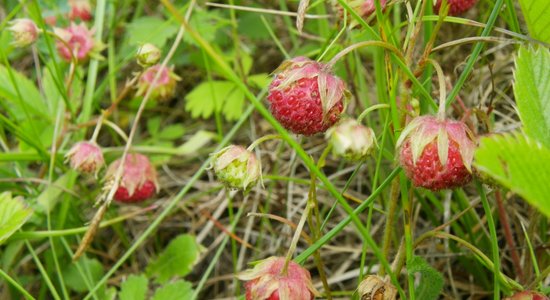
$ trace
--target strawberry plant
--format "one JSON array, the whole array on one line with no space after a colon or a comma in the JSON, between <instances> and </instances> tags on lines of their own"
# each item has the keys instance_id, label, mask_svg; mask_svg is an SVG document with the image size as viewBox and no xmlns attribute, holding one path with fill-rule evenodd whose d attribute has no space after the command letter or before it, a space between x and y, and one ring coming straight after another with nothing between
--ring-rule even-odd
<instances>
[{"instance_id":1,"label":"strawberry plant","mask_svg":"<svg viewBox=\"0 0 550 300\"><path fill-rule=\"evenodd\" d=\"M0 299L260 299L306 300L317 299L547 299L550 292L550 65L550 3L546 0L459 0L203 1L83 0L25 1L5 0L0 8L0 261Z\"/></svg>"}]
</instances>

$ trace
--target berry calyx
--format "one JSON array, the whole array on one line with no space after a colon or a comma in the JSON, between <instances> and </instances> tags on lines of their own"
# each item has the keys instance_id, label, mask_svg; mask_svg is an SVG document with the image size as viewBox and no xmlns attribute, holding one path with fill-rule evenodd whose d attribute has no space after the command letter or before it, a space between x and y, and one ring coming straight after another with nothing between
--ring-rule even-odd
<instances>
[{"instance_id":1,"label":"berry calyx","mask_svg":"<svg viewBox=\"0 0 550 300\"><path fill-rule=\"evenodd\" d=\"M61 58L68 62L69 62L74 58L79 62L86 61L88 58L93 57L100 58L99 52L104 48L103 44L94 40L93 35L94 31L87 28L85 24L81 24L77 25L73 23L70 26L64 29L60 28L54 28L54 32L60 40L56 41L57 50Z\"/></svg>"},{"instance_id":2,"label":"berry calyx","mask_svg":"<svg viewBox=\"0 0 550 300\"><path fill-rule=\"evenodd\" d=\"M94 142L83 141L85 142L80 142L74 145L65 156L67 161L70 163L71 168L80 172L84 173L88 173L97 175L98 172L104 164L104 160L101 148Z\"/></svg>"},{"instance_id":3,"label":"berry calyx","mask_svg":"<svg viewBox=\"0 0 550 300\"><path fill-rule=\"evenodd\" d=\"M285 274L281 273L285 263L285 257L271 257L261 261L251 269L246 270L238 274L236 278L245 281L246 300L277 300L281 299L302 300L310 300L320 293L313 287L309 271L293 261L290 261L287 270Z\"/></svg>"},{"instance_id":4,"label":"berry calyx","mask_svg":"<svg viewBox=\"0 0 550 300\"><path fill-rule=\"evenodd\" d=\"M397 289L391 284L386 282L378 276L374 275L369 275L364 279L362 280L358 287L358 293L361 299L386 300L395 300L397 296Z\"/></svg>"},{"instance_id":5,"label":"berry calyx","mask_svg":"<svg viewBox=\"0 0 550 300\"><path fill-rule=\"evenodd\" d=\"M437 118L432 116L422 116L416 118L407 125L396 144L399 154L399 162L415 186L422 187L432 190L449 189L463 186L471 180L471 167L475 146L473 134L463 122Z\"/></svg>"},{"instance_id":6,"label":"berry calyx","mask_svg":"<svg viewBox=\"0 0 550 300\"><path fill-rule=\"evenodd\" d=\"M448 15L452 16L456 16L462 14L467 11L471 8L476 4L477 0L448 0L449 10ZM436 5L435 3L434 10L438 13L441 7L442 1L442 0L437 0Z\"/></svg>"},{"instance_id":7,"label":"berry calyx","mask_svg":"<svg viewBox=\"0 0 550 300\"><path fill-rule=\"evenodd\" d=\"M113 199L116 201L125 203L140 202L150 198L155 195L158 191L157 173L154 167L146 156L136 153L136 154L127 154L124 165L121 178ZM114 182L117 171L121 162L121 159L116 159L109 167L106 174L106 177L108 184Z\"/></svg>"},{"instance_id":8,"label":"berry calyx","mask_svg":"<svg viewBox=\"0 0 550 300\"><path fill-rule=\"evenodd\" d=\"M162 101L172 98L175 92L176 88L176 82L182 79L170 70L168 67L163 67L160 65L155 65L146 69L141 75L139 79L138 85L137 96L145 96L145 95L150 87L152 90L150 96L152 99L156 99ZM154 80L158 73L160 73L156 81Z\"/></svg>"},{"instance_id":9,"label":"berry calyx","mask_svg":"<svg viewBox=\"0 0 550 300\"><path fill-rule=\"evenodd\" d=\"M550 300L550 298L541 293L540 293L533 291L523 291L517 293L510 297L505 298L504 300Z\"/></svg>"},{"instance_id":10,"label":"berry calyx","mask_svg":"<svg viewBox=\"0 0 550 300\"><path fill-rule=\"evenodd\" d=\"M225 184L229 188L234 189L238 189L246 191L256 185L261 178L261 168L260 163L256 157L252 152L241 146L231 145L213 154L213 162L212 166L219 180Z\"/></svg>"},{"instance_id":11,"label":"berry calyx","mask_svg":"<svg viewBox=\"0 0 550 300\"><path fill-rule=\"evenodd\" d=\"M275 76L269 88L268 98L272 115L288 130L296 134L311 135L324 132L330 127L337 122L344 106L344 102L348 95L344 82L339 78L331 73L325 65L305 57L297 57L283 63L275 72Z\"/></svg>"},{"instance_id":12,"label":"berry calyx","mask_svg":"<svg viewBox=\"0 0 550 300\"><path fill-rule=\"evenodd\" d=\"M373 130L372 129L361 124L356 119L345 119L326 131L326 138L333 147L333 153L338 156L350 161L360 161L366 159L372 152L376 145L376 138Z\"/></svg>"}]
</instances>

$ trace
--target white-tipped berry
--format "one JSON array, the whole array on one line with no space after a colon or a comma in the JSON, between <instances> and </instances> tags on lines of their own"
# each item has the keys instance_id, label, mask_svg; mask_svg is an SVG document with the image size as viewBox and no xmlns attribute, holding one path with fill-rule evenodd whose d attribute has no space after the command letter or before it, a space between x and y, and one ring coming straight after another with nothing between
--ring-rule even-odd
<instances>
[{"instance_id":1,"label":"white-tipped berry","mask_svg":"<svg viewBox=\"0 0 550 300\"><path fill-rule=\"evenodd\" d=\"M360 299L383 300L395 300L397 296L397 290L392 284L388 283L383 280L378 276L374 275L369 275L359 284L358 288L358 292Z\"/></svg>"},{"instance_id":2,"label":"white-tipped berry","mask_svg":"<svg viewBox=\"0 0 550 300\"><path fill-rule=\"evenodd\" d=\"M127 154L124 164L121 179L114 196L115 201L128 203L135 202L140 202L150 198L158 192L158 183L156 170L147 157L141 154ZM110 188L109 184L113 184L118 169L122 159L118 159L109 166L106 174L107 188Z\"/></svg>"},{"instance_id":3,"label":"white-tipped berry","mask_svg":"<svg viewBox=\"0 0 550 300\"><path fill-rule=\"evenodd\" d=\"M252 152L241 146L231 145L213 154L213 168L219 180L224 183L228 187L234 189L247 190L257 184L261 177L261 169L260 162Z\"/></svg>"},{"instance_id":4,"label":"white-tipped berry","mask_svg":"<svg viewBox=\"0 0 550 300\"><path fill-rule=\"evenodd\" d=\"M89 57L99 58L101 57L99 53L105 46L100 42L94 40L93 35L94 31L87 28L85 24L81 24L77 25L73 23L68 27L64 29L60 28L54 28L54 32L57 36L59 40L56 43L58 52L61 58L69 62L74 58L79 62L86 61Z\"/></svg>"},{"instance_id":5,"label":"white-tipped berry","mask_svg":"<svg viewBox=\"0 0 550 300\"><path fill-rule=\"evenodd\" d=\"M257 263L253 269L249 269L242 272L237 275L238 279L245 281L246 297L247 300L277 300L281 299L296 300L310 300L320 293L314 288L309 271L293 261L290 260L286 273L281 273L285 263L285 257L271 257Z\"/></svg>"},{"instance_id":6,"label":"white-tipped berry","mask_svg":"<svg viewBox=\"0 0 550 300\"><path fill-rule=\"evenodd\" d=\"M326 134L326 138L333 147L333 151L336 156L342 157L350 161L361 161L368 157L372 152L376 145L376 138L373 130L372 129L361 124L354 119L346 119L328 130Z\"/></svg>"},{"instance_id":7,"label":"white-tipped berry","mask_svg":"<svg viewBox=\"0 0 550 300\"><path fill-rule=\"evenodd\" d=\"M170 99L174 95L176 87L176 82L182 79L170 70L168 67L163 67L163 69L161 65L155 65L146 69L141 75L139 79L138 85L138 89L136 94L139 96L145 96L150 86L152 90L150 96L152 99L156 99L160 101L166 100ZM159 74L157 79L153 85L153 82L157 74L158 72Z\"/></svg>"},{"instance_id":8,"label":"white-tipped berry","mask_svg":"<svg viewBox=\"0 0 550 300\"><path fill-rule=\"evenodd\" d=\"M139 65L146 67L152 66L156 64L160 61L161 56L161 52L159 48L158 49L155 45L148 43L141 45L138 49L136 54L136 58Z\"/></svg>"},{"instance_id":9,"label":"white-tipped berry","mask_svg":"<svg viewBox=\"0 0 550 300\"><path fill-rule=\"evenodd\" d=\"M12 32L13 38L13 42L12 44L16 47L25 47L35 42L38 38L39 30L35 23L32 20L24 18L26 19L16 19L9 22L10 26L9 25L8 30Z\"/></svg>"},{"instance_id":10,"label":"white-tipped berry","mask_svg":"<svg viewBox=\"0 0 550 300\"><path fill-rule=\"evenodd\" d=\"M97 175L98 171L103 167L104 163L104 159L101 148L94 142L85 141L83 142L79 142L72 147L66 155L66 159L70 164L71 168L80 172L84 173L88 173Z\"/></svg>"},{"instance_id":11,"label":"white-tipped berry","mask_svg":"<svg viewBox=\"0 0 550 300\"><path fill-rule=\"evenodd\" d=\"M92 10L90 2L87 0L69 0L68 3L70 7L69 18L72 21L78 19L82 20L83 21L90 21L92 18Z\"/></svg>"}]
</instances>

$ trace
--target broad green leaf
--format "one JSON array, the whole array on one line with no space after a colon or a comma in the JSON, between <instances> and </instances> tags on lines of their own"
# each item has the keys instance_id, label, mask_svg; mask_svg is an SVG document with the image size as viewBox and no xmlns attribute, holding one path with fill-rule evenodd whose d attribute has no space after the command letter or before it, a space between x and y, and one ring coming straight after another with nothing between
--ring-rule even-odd
<instances>
[{"instance_id":1,"label":"broad green leaf","mask_svg":"<svg viewBox=\"0 0 550 300\"><path fill-rule=\"evenodd\" d=\"M420 273L420 281L418 285L415 290L416 299L428 300L432 300L439 299L440 294L442 290L444 283L444 279L442 275L425 261L422 257L414 256L411 261L407 262L407 269L409 273Z\"/></svg>"},{"instance_id":2,"label":"broad green leaf","mask_svg":"<svg viewBox=\"0 0 550 300\"><path fill-rule=\"evenodd\" d=\"M10 236L24 224L32 214L33 212L31 208L29 208L21 197L12 197L11 192L5 192L0 195L0 245Z\"/></svg>"},{"instance_id":3,"label":"broad green leaf","mask_svg":"<svg viewBox=\"0 0 550 300\"><path fill-rule=\"evenodd\" d=\"M179 299L191 299L193 295L192 283L181 280L179 280L172 283L167 284L157 289L152 299L153 300Z\"/></svg>"},{"instance_id":4,"label":"broad green leaf","mask_svg":"<svg viewBox=\"0 0 550 300\"><path fill-rule=\"evenodd\" d=\"M149 263L146 271L149 276L156 276L159 283L164 283L175 276L184 276L189 273L199 257L202 247L195 240L194 236L184 234L173 239L160 255L153 261Z\"/></svg>"},{"instance_id":5,"label":"broad green leaf","mask_svg":"<svg viewBox=\"0 0 550 300\"><path fill-rule=\"evenodd\" d=\"M519 51L516 61L515 80L514 86L515 96L521 120L528 135L544 144L550 148L550 50L543 48L535 49L522 47Z\"/></svg>"},{"instance_id":6,"label":"broad green leaf","mask_svg":"<svg viewBox=\"0 0 550 300\"><path fill-rule=\"evenodd\" d=\"M21 99L18 95L17 90L12 83L8 70L5 66L0 65L0 99L4 99L10 102L6 105L3 105L10 113L14 118L20 120L27 119L27 115L25 113L25 109L32 116L39 116L49 120L53 119L48 113L48 109L43 100L41 95L33 82L32 82L20 73L12 69L11 71L18 89L21 95Z\"/></svg>"},{"instance_id":7,"label":"broad green leaf","mask_svg":"<svg viewBox=\"0 0 550 300\"><path fill-rule=\"evenodd\" d=\"M164 127L156 137L160 139L167 140L174 140L182 137L185 132L185 129L183 125L179 124L173 124L165 127Z\"/></svg>"},{"instance_id":8,"label":"broad green leaf","mask_svg":"<svg viewBox=\"0 0 550 300\"><path fill-rule=\"evenodd\" d=\"M538 40L550 43L550 32L548 29L550 26L550 1L546 0L519 0L520 6L526 21L530 36Z\"/></svg>"},{"instance_id":9,"label":"broad green leaf","mask_svg":"<svg viewBox=\"0 0 550 300\"><path fill-rule=\"evenodd\" d=\"M515 134L493 135L481 139L479 148L476 151L474 159L474 166L483 174L488 176L500 184L521 196L528 202L545 214L550 218L550 149L525 135L517 133Z\"/></svg>"},{"instance_id":10,"label":"broad green leaf","mask_svg":"<svg viewBox=\"0 0 550 300\"><path fill-rule=\"evenodd\" d=\"M100 280L104 273L103 266L97 259L92 259L85 257L83 257L76 262L69 264L62 273L63 273L63 277L66 284L69 288L77 292L85 292L90 290L94 286L96 282Z\"/></svg>"},{"instance_id":11,"label":"broad green leaf","mask_svg":"<svg viewBox=\"0 0 550 300\"><path fill-rule=\"evenodd\" d=\"M146 43L151 43L162 49L166 43L167 40L175 35L179 28L174 24L157 17L147 16L136 19L128 25L127 33L129 38L128 43L134 45L138 45Z\"/></svg>"},{"instance_id":12,"label":"broad green leaf","mask_svg":"<svg viewBox=\"0 0 550 300\"><path fill-rule=\"evenodd\" d=\"M155 136L157 135L159 130L160 130L161 118L159 117L152 117L147 120L147 125L148 133L153 136Z\"/></svg>"},{"instance_id":13,"label":"broad green leaf","mask_svg":"<svg viewBox=\"0 0 550 300\"><path fill-rule=\"evenodd\" d=\"M185 109L190 112L193 118L199 118L197 117L207 118L211 117L214 112L222 112L224 116L227 120L235 120L240 118L243 110L244 98L243 92L238 89L234 83L226 81L206 81L195 87L186 97L186 101L187 101Z\"/></svg>"},{"instance_id":14,"label":"broad green leaf","mask_svg":"<svg viewBox=\"0 0 550 300\"><path fill-rule=\"evenodd\" d=\"M148 287L148 278L142 274L138 276L134 275L130 275L121 285L119 296L119 300L145 300Z\"/></svg>"}]
</instances>

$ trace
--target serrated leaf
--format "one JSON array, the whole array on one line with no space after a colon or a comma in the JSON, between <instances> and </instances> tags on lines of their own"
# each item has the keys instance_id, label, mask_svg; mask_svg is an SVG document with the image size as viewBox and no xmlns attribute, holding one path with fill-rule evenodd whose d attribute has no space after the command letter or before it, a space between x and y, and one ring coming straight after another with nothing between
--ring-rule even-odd
<instances>
[{"instance_id":1,"label":"serrated leaf","mask_svg":"<svg viewBox=\"0 0 550 300\"><path fill-rule=\"evenodd\" d=\"M146 43L150 43L162 49L168 39L173 37L178 32L178 27L174 24L168 22L158 17L147 16L138 18L128 25L127 33L128 35L128 43L134 45L138 45Z\"/></svg>"},{"instance_id":2,"label":"serrated leaf","mask_svg":"<svg viewBox=\"0 0 550 300\"><path fill-rule=\"evenodd\" d=\"M244 95L242 91L236 87L234 83L226 81L208 81L200 84L193 89L190 93L186 95L186 104L185 109L190 112L193 118L199 118L197 117L210 118L215 111L219 112L221 111L227 120L235 120L241 117L244 101Z\"/></svg>"},{"instance_id":3,"label":"serrated leaf","mask_svg":"<svg viewBox=\"0 0 550 300\"><path fill-rule=\"evenodd\" d=\"M119 300L145 300L146 295L148 288L148 278L142 274L138 276L134 275L130 275L121 285L121 289L119 295Z\"/></svg>"},{"instance_id":4,"label":"serrated leaf","mask_svg":"<svg viewBox=\"0 0 550 300\"><path fill-rule=\"evenodd\" d=\"M17 197L13 198L10 192L5 192L0 195L0 244L1 244L18 229L31 217L33 210L29 208L21 197Z\"/></svg>"},{"instance_id":5,"label":"serrated leaf","mask_svg":"<svg viewBox=\"0 0 550 300\"><path fill-rule=\"evenodd\" d=\"M429 300L438 299L443 287L444 283L444 279L442 275L436 270L427 263L422 257L414 256L407 264L407 269L409 273L420 273L420 281L418 285L415 290L416 299Z\"/></svg>"},{"instance_id":6,"label":"serrated leaf","mask_svg":"<svg viewBox=\"0 0 550 300\"><path fill-rule=\"evenodd\" d=\"M550 26L550 1L546 0L519 0L520 6L526 21L530 36L538 40L550 43L550 32L548 29Z\"/></svg>"},{"instance_id":7,"label":"serrated leaf","mask_svg":"<svg viewBox=\"0 0 550 300\"><path fill-rule=\"evenodd\" d=\"M184 276L189 273L199 257L199 255L202 250L202 246L197 243L194 236L184 234L173 239L160 255L153 261L149 263L146 271L149 276L156 276L159 283L164 283L175 276Z\"/></svg>"},{"instance_id":8,"label":"serrated leaf","mask_svg":"<svg viewBox=\"0 0 550 300\"><path fill-rule=\"evenodd\" d=\"M181 280L179 280L172 283L167 284L157 289L152 299L153 300L178 299L191 299L193 295L192 283Z\"/></svg>"},{"instance_id":9,"label":"serrated leaf","mask_svg":"<svg viewBox=\"0 0 550 300\"><path fill-rule=\"evenodd\" d=\"M525 129L526 133L533 138L541 142L550 148L550 50L542 48L536 49L521 47L516 62L514 89L516 101L518 108L520 117Z\"/></svg>"},{"instance_id":10,"label":"serrated leaf","mask_svg":"<svg viewBox=\"0 0 550 300\"><path fill-rule=\"evenodd\" d=\"M172 124L174 125L169 125L163 128L157 136L157 138L167 140L172 140L177 139L182 137L185 132L185 129L183 125L179 124Z\"/></svg>"},{"instance_id":11,"label":"serrated leaf","mask_svg":"<svg viewBox=\"0 0 550 300\"><path fill-rule=\"evenodd\" d=\"M474 166L483 174L488 176L500 184L521 196L528 202L549 217L550 217L550 174L550 149L546 147L525 135L517 133L513 134L494 135L480 139L480 147L476 150L474 158Z\"/></svg>"},{"instance_id":12,"label":"serrated leaf","mask_svg":"<svg viewBox=\"0 0 550 300\"><path fill-rule=\"evenodd\" d=\"M25 111L26 110L34 116L39 116L47 120L52 120L52 117L48 113L48 109L44 102L40 93L33 82L28 79L22 74L12 69L11 72L17 85L17 89L12 83L8 69L4 66L0 64L0 99L4 99L10 102L6 105L3 105L16 120L23 120L27 118ZM18 95L17 90L21 95L21 99Z\"/></svg>"},{"instance_id":13,"label":"serrated leaf","mask_svg":"<svg viewBox=\"0 0 550 300\"><path fill-rule=\"evenodd\" d=\"M90 290L94 286L96 282L100 280L104 273L103 266L97 259L92 259L85 257L83 257L77 261L71 264L63 270L63 277L66 285L71 289L77 292L85 292ZM83 276L87 276L84 279Z\"/></svg>"}]
</instances>

